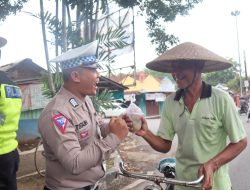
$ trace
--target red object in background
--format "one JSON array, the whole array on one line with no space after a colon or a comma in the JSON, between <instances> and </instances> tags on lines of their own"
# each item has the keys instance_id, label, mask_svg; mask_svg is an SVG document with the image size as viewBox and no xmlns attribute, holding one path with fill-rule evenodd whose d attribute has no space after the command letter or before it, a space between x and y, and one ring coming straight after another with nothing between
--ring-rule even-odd
<instances>
[{"instance_id":1,"label":"red object in background","mask_svg":"<svg viewBox=\"0 0 250 190\"><path fill-rule=\"evenodd\" d=\"M235 95L234 97L234 101L237 107L240 107L240 95Z\"/></svg>"}]
</instances>

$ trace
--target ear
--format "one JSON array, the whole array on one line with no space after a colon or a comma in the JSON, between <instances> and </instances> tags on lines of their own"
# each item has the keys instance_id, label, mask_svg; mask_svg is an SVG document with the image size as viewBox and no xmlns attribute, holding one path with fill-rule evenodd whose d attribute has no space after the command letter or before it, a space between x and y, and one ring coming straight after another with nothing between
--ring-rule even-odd
<instances>
[{"instance_id":1,"label":"ear","mask_svg":"<svg viewBox=\"0 0 250 190\"><path fill-rule=\"evenodd\" d=\"M70 75L73 82L80 82L80 76L79 72L75 71L72 71Z\"/></svg>"}]
</instances>

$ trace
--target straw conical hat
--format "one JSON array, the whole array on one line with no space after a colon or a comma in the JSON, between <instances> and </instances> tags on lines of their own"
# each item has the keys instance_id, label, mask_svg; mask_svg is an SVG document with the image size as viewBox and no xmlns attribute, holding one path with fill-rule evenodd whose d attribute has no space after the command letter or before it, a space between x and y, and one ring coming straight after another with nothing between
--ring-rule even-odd
<instances>
[{"instance_id":1,"label":"straw conical hat","mask_svg":"<svg viewBox=\"0 0 250 190\"><path fill-rule=\"evenodd\" d=\"M168 72L166 73L172 72L172 68L171 64L174 62L179 61L191 60L204 61L204 67L202 71L203 72L210 72L227 69L228 68L232 66L232 65L229 61L222 57L199 45L190 42L187 42L180 44L169 50L157 58L150 62L146 64L146 67L153 70L161 72Z\"/></svg>"},{"instance_id":2,"label":"straw conical hat","mask_svg":"<svg viewBox=\"0 0 250 190\"><path fill-rule=\"evenodd\" d=\"M0 48L4 46L7 42L7 40L5 38L1 37L0 38Z\"/></svg>"}]
</instances>

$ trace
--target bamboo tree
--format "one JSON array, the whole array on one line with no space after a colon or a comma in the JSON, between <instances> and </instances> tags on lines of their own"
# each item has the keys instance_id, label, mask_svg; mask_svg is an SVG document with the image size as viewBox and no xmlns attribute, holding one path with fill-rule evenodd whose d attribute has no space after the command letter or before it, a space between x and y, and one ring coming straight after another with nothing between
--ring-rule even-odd
<instances>
[{"instance_id":1,"label":"bamboo tree","mask_svg":"<svg viewBox=\"0 0 250 190\"><path fill-rule=\"evenodd\" d=\"M46 61L48 72L48 74L49 86L53 95L55 94L54 84L52 78L51 70L49 62L49 58L47 42L45 26L44 15L43 0L40 0L40 8L41 22L43 38L44 46Z\"/></svg>"},{"instance_id":2,"label":"bamboo tree","mask_svg":"<svg viewBox=\"0 0 250 190\"><path fill-rule=\"evenodd\" d=\"M58 43L59 39L58 34L53 35L55 36L55 55L58 56L59 54L59 45ZM54 1L56 2L56 8L55 13L56 11L56 23L60 22L59 21L59 2L58 0ZM59 72L60 68L59 70L59 65L60 64L56 63L56 72ZM56 24L56 31L58 31L58 24Z\"/></svg>"},{"instance_id":3,"label":"bamboo tree","mask_svg":"<svg viewBox=\"0 0 250 190\"><path fill-rule=\"evenodd\" d=\"M65 1L62 1L62 16L61 21L59 21L58 12L58 5L56 5L56 16L49 12L43 13L44 16L43 21L47 28L50 33L54 34L55 38L55 45L62 48L61 49L62 52L66 51L70 44L73 48L78 47L91 41L94 39L99 39L99 60L103 63L105 67L111 71L111 63L113 63L113 58L116 56L110 56L110 50L120 49L128 45L126 42L127 37L125 31L121 28L114 30L112 28L108 28L107 34L96 34L98 14L99 6L101 6L103 11L105 10L106 0L99 1L89 1L85 2L81 1L70 1L73 3L70 4ZM107 91L99 91L97 95L93 100L95 106L98 111L98 105L107 108L112 106L112 94ZM55 93L59 90L63 82L61 73L59 71L56 66L53 70L52 80L55 87ZM54 94L49 87L51 83L50 80L44 79L43 95L50 98L54 96ZM76 8L76 22L72 22L70 14L73 10L69 11L69 6L71 9ZM40 18L42 14L38 15L30 14L33 16ZM84 28L85 33L81 34L81 28ZM56 52L59 50L57 48Z\"/></svg>"},{"instance_id":4,"label":"bamboo tree","mask_svg":"<svg viewBox=\"0 0 250 190\"><path fill-rule=\"evenodd\" d=\"M66 7L64 1L65 0L62 0L62 38L61 36L62 41L62 45L61 49L62 47L62 52L66 52L67 50L67 39L66 24Z\"/></svg>"}]
</instances>

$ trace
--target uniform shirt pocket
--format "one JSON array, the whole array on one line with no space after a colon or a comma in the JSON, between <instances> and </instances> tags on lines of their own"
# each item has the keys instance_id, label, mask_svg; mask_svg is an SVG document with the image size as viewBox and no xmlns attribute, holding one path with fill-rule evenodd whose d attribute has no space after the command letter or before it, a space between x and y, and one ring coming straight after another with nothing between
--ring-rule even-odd
<instances>
[{"instance_id":1,"label":"uniform shirt pocket","mask_svg":"<svg viewBox=\"0 0 250 190\"><path fill-rule=\"evenodd\" d=\"M202 141L207 142L216 142L216 139L220 133L220 130L222 130L221 122L220 122L215 118L217 117L211 116L202 116L200 121L200 125L196 125L200 128L198 130L200 134L199 137L200 137Z\"/></svg>"},{"instance_id":2,"label":"uniform shirt pocket","mask_svg":"<svg viewBox=\"0 0 250 190\"><path fill-rule=\"evenodd\" d=\"M87 144L89 137L90 139L91 133L91 126L90 121L86 120L84 120L78 124L75 125L75 127L78 139L81 145L83 144Z\"/></svg>"}]
</instances>

